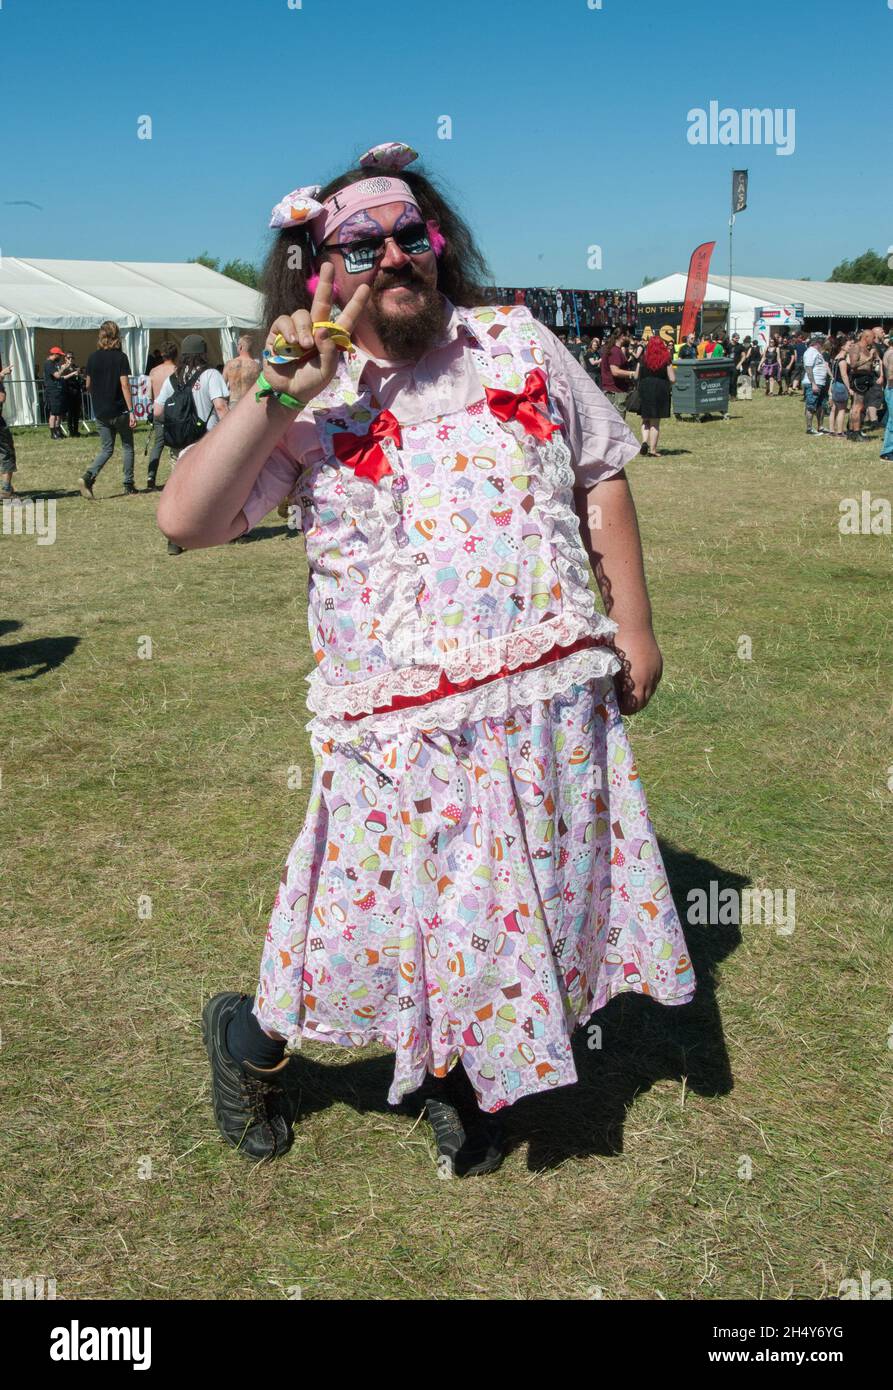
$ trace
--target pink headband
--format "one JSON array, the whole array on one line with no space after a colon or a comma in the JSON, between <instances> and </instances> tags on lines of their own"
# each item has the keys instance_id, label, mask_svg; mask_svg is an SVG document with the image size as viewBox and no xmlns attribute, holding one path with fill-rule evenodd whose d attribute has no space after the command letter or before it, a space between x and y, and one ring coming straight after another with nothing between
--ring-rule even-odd
<instances>
[{"instance_id":1,"label":"pink headband","mask_svg":"<svg viewBox=\"0 0 893 1390\"><path fill-rule=\"evenodd\" d=\"M341 224L358 211L398 201L410 203L418 208L416 197L409 186L401 179L386 175L379 175L347 186L339 190L322 204L323 211L312 222L312 233L317 246L322 245Z\"/></svg>"},{"instance_id":2,"label":"pink headband","mask_svg":"<svg viewBox=\"0 0 893 1390\"><path fill-rule=\"evenodd\" d=\"M404 201L418 207L417 199L407 183L393 175L418 157L416 151L401 142L388 142L374 147L360 157L359 166L376 171L369 178L339 189L322 203L317 201L321 185L302 186L286 196L274 207L270 223L271 228L307 226L318 248L345 220L358 211L394 201Z\"/></svg>"}]
</instances>

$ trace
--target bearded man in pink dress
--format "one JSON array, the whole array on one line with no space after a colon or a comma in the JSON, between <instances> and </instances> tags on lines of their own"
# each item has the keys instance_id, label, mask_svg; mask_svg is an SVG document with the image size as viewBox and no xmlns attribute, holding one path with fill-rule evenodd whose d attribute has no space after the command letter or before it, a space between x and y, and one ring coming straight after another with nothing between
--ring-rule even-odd
<instances>
[{"instance_id":1,"label":"bearded man in pink dress","mask_svg":"<svg viewBox=\"0 0 893 1390\"><path fill-rule=\"evenodd\" d=\"M440 1163L464 1176L492 1171L502 1161L504 1111L520 1098L576 1082L571 1033L618 993L632 990L673 1006L692 999L693 973L621 716L643 708L660 680L662 662L653 631L636 516L624 469L640 447L614 408L571 355L524 305L488 305L486 267L467 226L425 175L410 168L416 152L397 142L375 147L328 185L298 188L273 209L276 237L265 272L267 343L263 376L215 431L181 456L160 503L158 524L185 549L227 543L287 502L303 532L310 575L308 613L314 664L307 698L314 773L304 824L287 857L268 926L256 994L220 993L203 1010L215 1116L223 1137L250 1159L278 1157L291 1143L296 1109L284 1080L292 1051L305 1039L351 1047L382 1043L396 1056L388 1102L421 1101L432 1124ZM589 583L591 562L606 612L601 612Z\"/></svg>"}]
</instances>

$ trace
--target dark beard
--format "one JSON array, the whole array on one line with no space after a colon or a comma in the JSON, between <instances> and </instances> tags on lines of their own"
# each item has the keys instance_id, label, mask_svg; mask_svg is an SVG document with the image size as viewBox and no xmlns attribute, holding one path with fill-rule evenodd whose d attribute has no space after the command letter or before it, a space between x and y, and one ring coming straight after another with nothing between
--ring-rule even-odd
<instances>
[{"instance_id":1,"label":"dark beard","mask_svg":"<svg viewBox=\"0 0 893 1390\"><path fill-rule=\"evenodd\" d=\"M392 284L407 283L402 279L389 279L377 284L366 310L369 323L379 338L390 360L418 359L441 338L443 330L444 308L441 296L435 287L426 285L417 279L411 281L417 296L418 306L414 313L391 317L381 311L378 291Z\"/></svg>"}]
</instances>

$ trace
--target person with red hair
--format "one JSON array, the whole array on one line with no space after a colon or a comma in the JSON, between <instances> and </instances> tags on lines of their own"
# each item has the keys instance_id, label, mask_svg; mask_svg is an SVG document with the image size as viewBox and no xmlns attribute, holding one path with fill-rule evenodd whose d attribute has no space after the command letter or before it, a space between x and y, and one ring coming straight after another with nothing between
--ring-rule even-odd
<instances>
[{"instance_id":1,"label":"person with red hair","mask_svg":"<svg viewBox=\"0 0 893 1390\"><path fill-rule=\"evenodd\" d=\"M642 418L642 443L640 452L650 457L659 457L658 445L660 420L669 417L671 410L671 386L675 381L675 370L672 363L670 351L659 335L655 334L649 338L640 362L638 376L639 402L638 412Z\"/></svg>"}]
</instances>

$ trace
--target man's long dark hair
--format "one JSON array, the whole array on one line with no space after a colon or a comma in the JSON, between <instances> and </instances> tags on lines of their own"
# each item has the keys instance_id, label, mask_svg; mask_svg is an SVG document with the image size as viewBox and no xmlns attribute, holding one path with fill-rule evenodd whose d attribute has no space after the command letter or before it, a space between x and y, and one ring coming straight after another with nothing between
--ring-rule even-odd
<instances>
[{"instance_id":1,"label":"man's long dark hair","mask_svg":"<svg viewBox=\"0 0 893 1390\"><path fill-rule=\"evenodd\" d=\"M398 175L412 190L425 221L434 220L447 244L437 261L437 288L456 306L469 307L493 302L494 296L487 283L491 278L489 269L465 221L449 204L428 176L414 170L405 169ZM297 227L279 230L263 269L260 289L264 297L264 337L277 317L310 307L313 297L306 289L306 280L317 269L309 229ZM375 170L354 167L328 182L316 199L322 202L340 188L374 176Z\"/></svg>"},{"instance_id":2,"label":"man's long dark hair","mask_svg":"<svg viewBox=\"0 0 893 1390\"><path fill-rule=\"evenodd\" d=\"M207 354L185 354L180 357L178 365L173 375L178 385L183 385L188 380L193 380L209 367Z\"/></svg>"}]
</instances>

